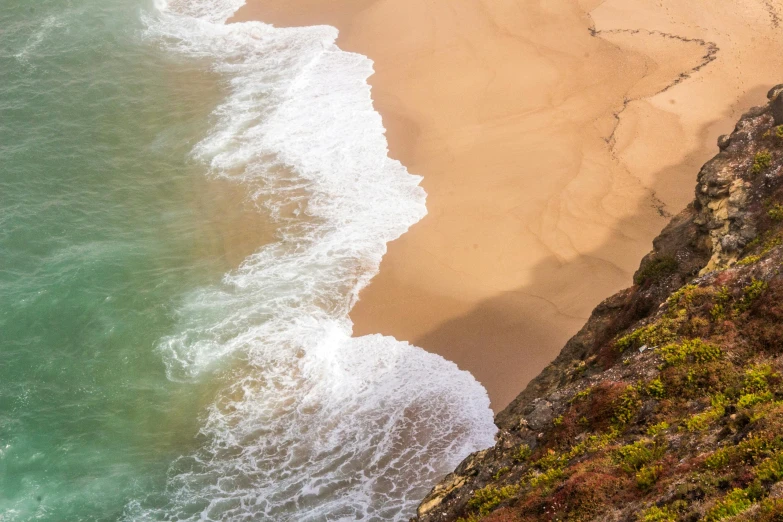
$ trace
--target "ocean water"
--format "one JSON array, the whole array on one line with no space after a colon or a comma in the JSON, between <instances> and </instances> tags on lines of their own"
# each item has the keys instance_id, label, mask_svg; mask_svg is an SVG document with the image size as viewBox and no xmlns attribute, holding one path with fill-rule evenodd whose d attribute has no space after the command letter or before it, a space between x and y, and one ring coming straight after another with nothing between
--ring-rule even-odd
<instances>
[{"instance_id":1,"label":"ocean water","mask_svg":"<svg viewBox=\"0 0 783 522\"><path fill-rule=\"evenodd\" d=\"M425 197L418 178L388 156L380 116L373 110L366 78L373 72L369 59L337 49L335 29L327 26L279 29L260 23L223 24L242 3L231 0L39 0L5 0L0 17L0 521L161 520L407 520L430 487L469 453L492 444L495 430L485 390L468 374L442 358L398 340L378 335L353 338L348 313L376 271L387 244L426 214Z\"/></svg>"}]
</instances>

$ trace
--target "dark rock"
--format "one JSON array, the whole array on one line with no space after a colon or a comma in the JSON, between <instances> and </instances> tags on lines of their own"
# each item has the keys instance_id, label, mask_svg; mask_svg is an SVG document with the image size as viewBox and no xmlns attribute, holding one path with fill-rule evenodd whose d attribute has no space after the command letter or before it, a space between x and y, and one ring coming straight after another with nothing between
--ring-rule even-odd
<instances>
[{"instance_id":1,"label":"dark rock","mask_svg":"<svg viewBox=\"0 0 783 522\"><path fill-rule=\"evenodd\" d=\"M783 124L783 97L780 96L783 91L783 85L777 85L770 90L767 95L770 101L770 108L776 125L780 125Z\"/></svg>"},{"instance_id":2,"label":"dark rock","mask_svg":"<svg viewBox=\"0 0 783 522\"><path fill-rule=\"evenodd\" d=\"M727 252L736 251L740 248L740 238L733 234L727 234L721 238L720 243L723 250Z\"/></svg>"},{"instance_id":3,"label":"dark rock","mask_svg":"<svg viewBox=\"0 0 783 522\"><path fill-rule=\"evenodd\" d=\"M526 417L529 426L534 430L540 431L551 426L554 416L553 408L551 403L545 400L536 401L534 410Z\"/></svg>"},{"instance_id":4,"label":"dark rock","mask_svg":"<svg viewBox=\"0 0 783 522\"><path fill-rule=\"evenodd\" d=\"M769 110L769 106L763 105L765 106L758 106L750 108L743 116L741 120L739 126L741 130L746 123L746 119L755 118L764 114Z\"/></svg>"},{"instance_id":5,"label":"dark rock","mask_svg":"<svg viewBox=\"0 0 783 522\"><path fill-rule=\"evenodd\" d=\"M771 101L772 99L776 97L782 92L783 92L783 84L778 84L770 89L767 94L767 98Z\"/></svg>"},{"instance_id":6,"label":"dark rock","mask_svg":"<svg viewBox=\"0 0 783 522\"><path fill-rule=\"evenodd\" d=\"M724 412L701 430L682 429L691 417L709 412L719 376L698 395L672 396L666 383L664 398L654 400L649 392L650 380L663 375L660 354L654 350L639 351L641 342L622 351L617 340L652 326L662 327L681 320L675 339L701 338L720 345L727 355L720 363L731 367L741 383L749 351L756 357L775 357L783 335L783 273L783 246L750 245L756 237L783 237L783 224L769 220L766 202L783 201L783 189L777 176L783 166L783 151L768 133L771 123L783 124L783 83L770 91L770 105L750 109L735 126L735 132L719 139L720 152L699 170L694 201L671 221L653 242L653 250L640 262L640 269L656 259L676 259L676 267L667 276L623 290L599 303L582 329L568 341L559 355L494 419L500 430L495 447L470 455L454 472L443 479L420 504L417 522L450 522L477 517L479 512L469 502L480 488L490 495L510 486L515 489L491 509L503 511L488 517L493 520L523 520L533 522L550 520L555 505L565 519L593 522L635 521L650 505L666 506L678 500L688 505L679 509L679 520L699 520L720 496L712 485L693 484L694 471L707 476L714 472L704 467L705 458L719 449L732 446L758 434L761 421L748 415L748 409L727 403ZM652 438L650 427L664 419L672 426L654 440L665 441L666 455L659 461L666 471L651 490L639 491L633 475L608 462L619 447ZM568 458L568 449L616 428L618 405L632 409L622 428L605 449ZM538 463L555 456L568 462L546 487L546 495L531 485L531 477L540 477L546 469ZM752 280L767 282L769 290L750 307L741 308ZM763 176L749 172L756 153L769 149L773 160ZM693 306L679 304L673 317L671 295L688 285ZM716 320L713 315L719 294L729 294L725 319ZM516 458L521 444L529 445L528 458ZM783 395L783 382L774 391L776 397ZM777 371L783 373L783 355L779 358ZM497 469L509 470L496 478ZM727 490L736 486L725 482Z\"/></svg>"}]
</instances>

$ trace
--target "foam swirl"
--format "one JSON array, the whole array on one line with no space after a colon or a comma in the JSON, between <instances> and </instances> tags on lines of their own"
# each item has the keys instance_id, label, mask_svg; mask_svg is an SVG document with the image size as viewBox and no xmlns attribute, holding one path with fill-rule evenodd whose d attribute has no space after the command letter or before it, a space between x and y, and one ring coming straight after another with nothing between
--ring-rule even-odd
<instances>
[{"instance_id":1,"label":"foam swirl","mask_svg":"<svg viewBox=\"0 0 783 522\"><path fill-rule=\"evenodd\" d=\"M337 30L327 26L281 29L260 23L223 24L238 2L177 1L146 17L147 37L189 59L205 59L227 79L229 95L214 113L214 129L192 151L214 174L245 184L252 198L266 207L279 225L278 240L249 257L219 285L194 291L179 308L179 330L158 343L171 380L214 378L224 383L205 419L203 451L180 458L172 465L164 499L139 499L126 507L127 520L405 520L434 482L469 453L492 444L495 430L486 392L471 375L442 358L395 339L376 335L352 338L348 312L377 269L388 244L425 215L425 192L400 163L389 158L380 115L373 110L367 78L372 74L372 62L362 55L341 51L335 44Z\"/></svg>"}]
</instances>

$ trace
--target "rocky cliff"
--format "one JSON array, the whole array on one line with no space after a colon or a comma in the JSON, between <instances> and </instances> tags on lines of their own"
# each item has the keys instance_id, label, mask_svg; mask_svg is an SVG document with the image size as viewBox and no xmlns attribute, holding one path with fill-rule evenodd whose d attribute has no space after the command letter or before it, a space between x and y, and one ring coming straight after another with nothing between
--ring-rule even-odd
<instances>
[{"instance_id":1,"label":"rocky cliff","mask_svg":"<svg viewBox=\"0 0 783 522\"><path fill-rule=\"evenodd\" d=\"M719 138L720 153L700 169L694 202L673 220L659 236L634 277L634 286L605 300L557 357L496 419L499 430L495 447L473 454L431 491L418 508L418 522L585 521L654 521L783 520L783 374L783 152L783 85L769 91L770 104L752 109L741 118L732 134Z\"/></svg>"}]
</instances>

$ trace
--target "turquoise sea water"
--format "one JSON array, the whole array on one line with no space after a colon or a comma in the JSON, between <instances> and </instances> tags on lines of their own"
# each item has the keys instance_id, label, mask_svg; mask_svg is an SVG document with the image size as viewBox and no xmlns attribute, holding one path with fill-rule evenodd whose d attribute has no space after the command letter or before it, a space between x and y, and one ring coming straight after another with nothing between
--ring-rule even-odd
<instances>
[{"instance_id":1,"label":"turquoise sea water","mask_svg":"<svg viewBox=\"0 0 783 522\"><path fill-rule=\"evenodd\" d=\"M351 341L347 312L375 270L387 243L421 216L424 201L416 179L385 157L385 145L363 81L368 73L366 59L334 49L332 29L284 33L262 25L224 30L225 5L155 6L142 0L4 0L0 16L0 520L404 520L434 480L471 451L492 443L493 428L485 392L472 378L444 360L380 335ZM337 118L329 93L354 108ZM352 132L369 138L369 144L339 145Z\"/></svg>"},{"instance_id":2,"label":"turquoise sea water","mask_svg":"<svg viewBox=\"0 0 783 522\"><path fill-rule=\"evenodd\" d=\"M183 63L141 41L140 4L119 1L27 2L8 0L0 11L0 185L0 334L2 341L0 372L0 520L108 520L119 517L132 493L162 487L170 460L192 444L208 386L170 382L153 345L172 328L172 309L185 290L217 280L237 262L222 246L230 229L242 222L244 232L252 235L252 210L246 216L206 195L226 190L204 176L204 168L186 160L194 139L206 131L208 116L222 93L216 77L197 63Z\"/></svg>"}]
</instances>

